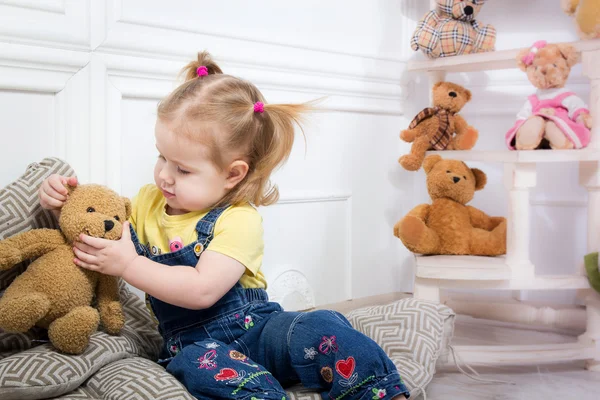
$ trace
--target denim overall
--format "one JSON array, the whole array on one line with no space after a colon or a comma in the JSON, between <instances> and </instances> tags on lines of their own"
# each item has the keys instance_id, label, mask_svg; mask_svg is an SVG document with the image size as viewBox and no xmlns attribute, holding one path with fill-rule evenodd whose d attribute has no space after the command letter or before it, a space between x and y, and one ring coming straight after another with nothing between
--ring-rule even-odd
<instances>
[{"instance_id":1,"label":"denim overall","mask_svg":"<svg viewBox=\"0 0 600 400\"><path fill-rule=\"evenodd\" d=\"M324 399L390 399L400 394L409 395L394 364L374 341L354 329L342 315L334 311L284 312L280 305L269 301L265 289L245 289L238 283L212 307L202 310L192 310L170 305L149 295L150 305L159 322L159 329L164 341L160 363L187 388L190 393L198 399L241 399L256 400L265 399L282 400L288 398L283 387L300 382L307 388L318 390ZM165 265L181 265L195 267L201 254L212 241L215 222L226 208L215 208L197 223L198 240L173 253L154 255L139 241L136 232L131 228L132 239L138 254Z\"/></svg>"}]
</instances>

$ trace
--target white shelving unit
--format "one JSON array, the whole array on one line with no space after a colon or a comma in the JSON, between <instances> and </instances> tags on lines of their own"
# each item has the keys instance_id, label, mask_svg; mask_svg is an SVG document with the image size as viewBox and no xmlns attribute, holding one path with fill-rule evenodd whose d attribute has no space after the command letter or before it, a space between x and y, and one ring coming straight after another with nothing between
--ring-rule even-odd
<instances>
[{"instance_id":1,"label":"white shelving unit","mask_svg":"<svg viewBox=\"0 0 600 400\"><path fill-rule=\"evenodd\" d=\"M508 193L509 208L506 256L496 258L468 256L417 256L414 297L439 302L441 289L552 290L577 289L587 305L587 330L576 342L567 344L542 344L530 346L456 346L456 350L466 362L477 364L533 364L574 360L586 360L587 369L600 371L600 296L590 288L583 269L583 257L578 274L559 276L538 276L529 256L530 237L529 214L530 210L529 193L536 184L536 163L551 163L578 162L579 168L580 184L588 189L588 220L587 247L590 252L600 250L600 67L600 39L570 43L578 50L583 67L583 73L590 79L591 91L589 106L594 122L591 143L586 149L579 150L495 151L454 151L428 152L447 158L481 162L495 162L504 164L504 184ZM466 55L425 61L413 61L408 64L408 72L429 74L430 86L445 79L447 72L469 72L516 68L516 57L519 49L510 50Z\"/></svg>"}]
</instances>

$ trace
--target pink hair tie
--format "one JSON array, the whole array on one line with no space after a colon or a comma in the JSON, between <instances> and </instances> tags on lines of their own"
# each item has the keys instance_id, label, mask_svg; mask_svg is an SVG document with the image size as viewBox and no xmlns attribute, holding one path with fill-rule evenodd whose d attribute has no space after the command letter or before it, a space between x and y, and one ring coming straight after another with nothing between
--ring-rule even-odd
<instances>
[{"instance_id":1,"label":"pink hair tie","mask_svg":"<svg viewBox=\"0 0 600 400\"><path fill-rule=\"evenodd\" d=\"M263 103L259 101L254 104L254 112L263 113L264 111L264 103Z\"/></svg>"},{"instance_id":2,"label":"pink hair tie","mask_svg":"<svg viewBox=\"0 0 600 400\"><path fill-rule=\"evenodd\" d=\"M544 40L539 40L541 41L536 41L532 46L527 54L522 58L522 62L528 66L532 64L534 60L535 56L540 49L544 48L547 44L548 43Z\"/></svg>"},{"instance_id":3,"label":"pink hair tie","mask_svg":"<svg viewBox=\"0 0 600 400\"><path fill-rule=\"evenodd\" d=\"M196 71L198 76L198 77L207 76L208 74L208 68L205 66L199 66Z\"/></svg>"}]
</instances>

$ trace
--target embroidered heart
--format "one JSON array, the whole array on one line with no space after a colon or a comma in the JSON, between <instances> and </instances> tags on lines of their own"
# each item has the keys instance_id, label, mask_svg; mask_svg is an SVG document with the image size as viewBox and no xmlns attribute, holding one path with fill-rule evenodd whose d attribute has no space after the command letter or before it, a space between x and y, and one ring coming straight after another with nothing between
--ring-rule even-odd
<instances>
[{"instance_id":1,"label":"embroidered heart","mask_svg":"<svg viewBox=\"0 0 600 400\"><path fill-rule=\"evenodd\" d=\"M336 362L335 366L336 370L340 375L346 379L349 379L352 375L354 371L355 367L355 359L351 356L344 360L340 360Z\"/></svg>"},{"instance_id":2,"label":"embroidered heart","mask_svg":"<svg viewBox=\"0 0 600 400\"><path fill-rule=\"evenodd\" d=\"M238 372L230 368L222 368L219 373L214 376L215 380L220 381L224 381L234 379L238 377Z\"/></svg>"}]
</instances>

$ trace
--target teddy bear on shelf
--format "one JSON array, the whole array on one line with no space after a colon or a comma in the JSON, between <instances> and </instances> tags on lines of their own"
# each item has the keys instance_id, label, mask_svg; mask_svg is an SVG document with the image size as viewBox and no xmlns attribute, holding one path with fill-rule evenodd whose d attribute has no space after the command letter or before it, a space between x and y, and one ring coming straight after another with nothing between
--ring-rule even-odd
<instances>
[{"instance_id":1,"label":"teddy bear on shelf","mask_svg":"<svg viewBox=\"0 0 600 400\"><path fill-rule=\"evenodd\" d=\"M87 347L91 334L96 331L100 321L108 333L117 335L124 325L124 316L120 302L117 278L80 268L74 262L73 242L82 234L114 240L121 238L122 222L127 220L131 213L131 202L104 186L90 184L73 187L67 186L70 195L62 208L59 223L60 229L34 229L0 241L0 270L6 270L27 259L38 257L27 269L12 282L0 299L0 328L6 332L23 333L36 326L47 329L50 342L60 351L71 354L80 354ZM96 308L92 307L94 296Z\"/></svg>"},{"instance_id":2,"label":"teddy bear on shelf","mask_svg":"<svg viewBox=\"0 0 600 400\"><path fill-rule=\"evenodd\" d=\"M572 66L578 62L577 52L573 46L566 44L549 44L544 41L537 41L531 48L522 50L517 57L517 62L520 69L526 73L530 82L538 89L535 94L529 96L527 101L517 115L517 120L515 124L507 133L505 138L508 148L512 150L530 150L542 148L561 149L578 149L586 147L589 143L592 120L586 104L576 95L564 87L569 75Z\"/></svg>"},{"instance_id":3,"label":"teddy bear on shelf","mask_svg":"<svg viewBox=\"0 0 600 400\"><path fill-rule=\"evenodd\" d=\"M463 119L458 113L471 98L471 92L462 86L448 82L439 82L434 85L432 90L433 98L433 107L422 110L411 122L408 129L401 132L401 139L412 144L410 154L404 155L399 159L399 163L407 170L415 171L420 168L427 150L468 150L473 148L478 138L478 132Z\"/></svg>"},{"instance_id":4,"label":"teddy bear on shelf","mask_svg":"<svg viewBox=\"0 0 600 400\"><path fill-rule=\"evenodd\" d=\"M438 155L431 155L426 158L423 165L427 178L427 188L433 204L422 204L416 207L394 226L394 235L399 238L408 249L414 253L428 255L463 255L496 256L506 254L506 243L507 223L505 217L490 217L480 210L466 205L473 197L475 192L484 188L487 181L485 173L475 168L471 169L464 162L456 160L444 160Z\"/></svg>"},{"instance_id":5,"label":"teddy bear on shelf","mask_svg":"<svg viewBox=\"0 0 600 400\"><path fill-rule=\"evenodd\" d=\"M437 7L426 14L419 22L411 40L411 47L414 51L421 50L430 58L446 57L471 53L493 51L495 47L496 31L492 25L480 25L475 19L486 0L437 0Z\"/></svg>"},{"instance_id":6,"label":"teddy bear on shelf","mask_svg":"<svg viewBox=\"0 0 600 400\"><path fill-rule=\"evenodd\" d=\"M600 2L597 0L561 0L561 5L563 10L567 15L574 16L576 22L578 35L582 40L591 39L600 37Z\"/></svg>"}]
</instances>

